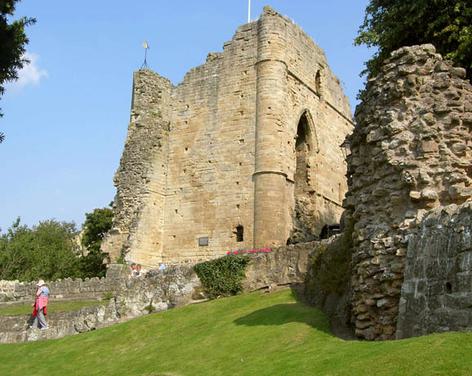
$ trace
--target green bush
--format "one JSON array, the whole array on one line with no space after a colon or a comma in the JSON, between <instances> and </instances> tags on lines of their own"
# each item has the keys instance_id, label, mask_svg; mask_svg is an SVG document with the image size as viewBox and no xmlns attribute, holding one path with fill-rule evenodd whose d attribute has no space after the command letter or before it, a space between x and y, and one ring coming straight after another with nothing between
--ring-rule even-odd
<instances>
[{"instance_id":1,"label":"green bush","mask_svg":"<svg viewBox=\"0 0 472 376\"><path fill-rule=\"evenodd\" d=\"M200 280L207 295L212 299L223 296L237 295L242 289L242 282L245 276L245 269L250 260L247 256L237 255L229 255L224 257L195 265L194 269Z\"/></svg>"}]
</instances>

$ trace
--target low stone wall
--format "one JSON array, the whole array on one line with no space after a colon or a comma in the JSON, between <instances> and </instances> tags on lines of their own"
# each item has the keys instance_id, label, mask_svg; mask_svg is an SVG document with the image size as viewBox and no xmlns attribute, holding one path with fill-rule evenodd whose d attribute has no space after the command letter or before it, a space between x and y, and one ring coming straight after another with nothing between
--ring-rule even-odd
<instances>
[{"instance_id":1,"label":"low stone wall","mask_svg":"<svg viewBox=\"0 0 472 376\"><path fill-rule=\"evenodd\" d=\"M459 206L453 205L435 210L428 215L421 223L418 233L410 238L406 259L405 277L402 289L396 338L404 338L438 332L465 330L472 330L472 201Z\"/></svg>"},{"instance_id":2,"label":"low stone wall","mask_svg":"<svg viewBox=\"0 0 472 376\"><path fill-rule=\"evenodd\" d=\"M163 271L152 271L140 277L132 277L127 274L120 273L120 267L116 266L110 275L99 281L99 286L107 286L113 282L115 283L114 296L108 303L104 301L103 306L84 308L78 311L61 313L53 313L48 316L49 329L44 331L28 328L29 315L2 317L0 321L0 343L6 343L58 338L68 335L81 333L154 312L162 311L192 302L194 298L203 299L194 293L200 285L199 279L193 271L192 267L186 266L170 267ZM62 291L60 295L66 298L71 298ZM48 284L53 288L54 284ZM91 291L81 291L87 293Z\"/></svg>"},{"instance_id":3,"label":"low stone wall","mask_svg":"<svg viewBox=\"0 0 472 376\"><path fill-rule=\"evenodd\" d=\"M52 291L51 300L74 299L102 298L104 294L112 293L113 297L108 303L104 301L103 306L84 308L78 311L52 314L48 316L49 329L45 331L27 328L29 316L19 316L3 317L0 321L0 343L7 343L57 338L96 329L150 313L185 305L205 298L201 293L200 282L191 265L172 266L162 271L153 270L140 277L132 277L125 266L111 264L106 278L85 280L66 280L48 283ZM268 253L250 255L251 259L246 271L246 278L243 284L244 291L248 292L270 287L301 284L304 282L307 269L310 264L310 257L318 242L313 242L277 248ZM31 302L36 283L20 283L16 281L1 281L2 293L6 300L20 302L26 301Z\"/></svg>"},{"instance_id":4,"label":"low stone wall","mask_svg":"<svg viewBox=\"0 0 472 376\"><path fill-rule=\"evenodd\" d=\"M41 339L53 339L89 331L108 326L119 321L120 317L116 309L115 301L111 300L107 305L105 301L103 306L87 307L76 311L70 312L54 313L47 316L49 330L29 329L31 321L30 315L14 316L6 316L1 318L0 323L0 343L12 343L29 341L33 341Z\"/></svg>"},{"instance_id":5,"label":"low stone wall","mask_svg":"<svg viewBox=\"0 0 472 376\"><path fill-rule=\"evenodd\" d=\"M101 278L74 279L68 278L61 280L53 281L48 283L51 293L50 299L101 299L110 293L115 294L123 287L123 283L129 274L129 268L123 265L115 264L110 266L110 268L107 273L107 277ZM36 290L36 282L28 282L10 281L0 280L0 303L5 302L19 302L26 301L30 302L34 299L34 295Z\"/></svg>"},{"instance_id":6,"label":"low stone wall","mask_svg":"<svg viewBox=\"0 0 472 376\"><path fill-rule=\"evenodd\" d=\"M244 291L253 291L264 288L273 286L282 285L299 284L304 282L309 262L310 256L316 246L317 242L304 243L275 248L270 253L250 254L251 260L246 269L246 278L243 284Z\"/></svg>"}]
</instances>

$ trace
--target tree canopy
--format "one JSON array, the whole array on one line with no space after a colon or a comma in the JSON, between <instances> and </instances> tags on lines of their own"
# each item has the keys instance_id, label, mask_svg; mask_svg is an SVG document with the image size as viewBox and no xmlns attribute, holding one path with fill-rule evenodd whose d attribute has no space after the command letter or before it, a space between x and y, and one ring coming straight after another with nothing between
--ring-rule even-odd
<instances>
[{"instance_id":1,"label":"tree canopy","mask_svg":"<svg viewBox=\"0 0 472 376\"><path fill-rule=\"evenodd\" d=\"M378 51L366 64L366 70L362 72L374 77L379 71L380 65L391 52L401 47L427 43L432 43L443 57L452 60L455 64L466 68L470 80L472 69L472 2L468 0L371 0L366 9L364 22L360 27L358 35L354 43L358 45L364 44L370 47L378 47Z\"/></svg>"},{"instance_id":2,"label":"tree canopy","mask_svg":"<svg viewBox=\"0 0 472 376\"><path fill-rule=\"evenodd\" d=\"M9 17L13 16L16 3L20 0L2 0L0 3L0 97L4 92L4 85L6 82L16 80L18 72L28 61L24 57L25 49L28 39L25 33L25 27L34 23L36 19L28 17L23 17L17 20L10 22ZM4 139L4 134L0 132L0 144ZM0 111L0 117L2 116Z\"/></svg>"},{"instance_id":3,"label":"tree canopy","mask_svg":"<svg viewBox=\"0 0 472 376\"><path fill-rule=\"evenodd\" d=\"M83 234L81 242L87 251L87 254L81 258L81 271L83 277L104 276L106 273L106 268L104 262L106 255L101 251L100 247L105 234L112 228L113 212L111 208L106 207L95 209L90 213L86 213L86 219L83 225Z\"/></svg>"},{"instance_id":4,"label":"tree canopy","mask_svg":"<svg viewBox=\"0 0 472 376\"><path fill-rule=\"evenodd\" d=\"M106 232L110 229L113 215L111 208L102 208L86 214L86 219L83 225L83 236L79 244L79 234L74 223L46 220L30 228L20 223L18 218L5 233L0 232L0 279L30 281L39 279L52 280L69 277L73 278L102 277L107 272L103 261L106 256L100 249L100 244ZM81 253L81 244L86 251Z\"/></svg>"},{"instance_id":5,"label":"tree canopy","mask_svg":"<svg viewBox=\"0 0 472 376\"><path fill-rule=\"evenodd\" d=\"M54 280L60 278L80 276L79 264L77 256L77 245L74 240L77 232L74 224L52 220L43 221L31 228L20 224L19 218L8 230L6 234L0 235L0 279L17 279L23 281L29 281L41 278L48 280Z\"/></svg>"}]
</instances>

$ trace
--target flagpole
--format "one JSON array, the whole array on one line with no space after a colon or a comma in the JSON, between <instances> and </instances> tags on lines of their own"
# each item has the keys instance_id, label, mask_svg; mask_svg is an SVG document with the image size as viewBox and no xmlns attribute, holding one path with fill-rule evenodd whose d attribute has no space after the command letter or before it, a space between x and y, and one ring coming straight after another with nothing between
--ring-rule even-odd
<instances>
[{"instance_id":1,"label":"flagpole","mask_svg":"<svg viewBox=\"0 0 472 376\"><path fill-rule=\"evenodd\" d=\"M252 22L251 21L251 0L248 0L248 23Z\"/></svg>"}]
</instances>

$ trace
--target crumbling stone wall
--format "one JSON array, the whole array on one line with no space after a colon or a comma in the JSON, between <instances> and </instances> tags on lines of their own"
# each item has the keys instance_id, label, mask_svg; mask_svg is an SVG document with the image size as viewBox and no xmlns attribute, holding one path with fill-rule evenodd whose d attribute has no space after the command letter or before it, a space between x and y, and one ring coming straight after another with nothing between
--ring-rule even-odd
<instances>
[{"instance_id":1,"label":"crumbling stone wall","mask_svg":"<svg viewBox=\"0 0 472 376\"><path fill-rule=\"evenodd\" d=\"M407 251L404 282L402 288L396 338L404 338L438 332L465 330L472 330L472 202L468 202L459 206L453 205L436 209L431 212L422 220L417 233L410 238Z\"/></svg>"},{"instance_id":2,"label":"crumbling stone wall","mask_svg":"<svg viewBox=\"0 0 472 376\"><path fill-rule=\"evenodd\" d=\"M107 273L106 277L100 278L74 279L70 278L49 282L48 286L50 287L51 295L51 299L80 299L84 300L91 299L101 299L110 293L114 294L123 287L123 282L128 276L128 268L121 265L111 265ZM0 280L0 303L5 302L31 302L37 289L36 282L24 282Z\"/></svg>"},{"instance_id":3,"label":"crumbling stone wall","mask_svg":"<svg viewBox=\"0 0 472 376\"><path fill-rule=\"evenodd\" d=\"M48 317L49 330L43 332L36 329L29 329L29 315L15 316L3 316L0 324L0 343L6 343L58 338L68 335L76 334L100 328L153 312L157 312L184 305L192 302L194 298L203 299L195 293L201 285L191 266L176 266L161 270L152 271L140 277L132 277L129 272L129 268L122 265L114 265L107 277L102 279L78 280L67 280L47 283L51 291L50 301L66 299L90 299L94 296L98 299L103 301L103 305L83 308L74 312L50 313ZM14 295L17 303L26 300L31 303L34 290L27 296ZM15 284L20 287L17 291L29 291L27 287L34 288L34 284ZM103 291L103 287L113 285L113 290ZM113 297L108 300L103 299L111 293ZM3 285L7 285L6 281L2 281ZM96 296L97 292L102 295Z\"/></svg>"},{"instance_id":4,"label":"crumbling stone wall","mask_svg":"<svg viewBox=\"0 0 472 376\"><path fill-rule=\"evenodd\" d=\"M353 319L358 337L369 339L389 339L395 336L401 285L403 281L405 258L409 236L414 233L426 213L432 209L451 204L461 204L472 197L472 178L471 173L472 141L470 129L472 122L472 87L465 77L465 70L452 66L436 53L432 44L402 48L392 53L391 58L385 62L379 75L368 82L363 101L356 111L356 125L353 135L348 138L352 153L348 158L349 191L345 203L347 219L354 222L353 239L354 243L352 288Z\"/></svg>"},{"instance_id":5,"label":"crumbling stone wall","mask_svg":"<svg viewBox=\"0 0 472 376\"><path fill-rule=\"evenodd\" d=\"M204 64L189 71L181 84L174 87L166 80L147 70L136 72L134 81L132 117L127 141L115 182L117 189L114 226L103 248L115 259L123 250L127 259L149 268L165 263L195 262L221 256L228 250L285 245L288 239L293 243L315 239L324 225L338 222L342 211L341 205L346 189L344 156L340 145L352 127L349 105L338 80L330 70L323 52L299 27L267 6L260 19L240 27L231 41L225 43L222 53L211 53ZM296 145L301 136L298 131L301 120L306 122L305 157L297 159Z\"/></svg>"},{"instance_id":6,"label":"crumbling stone wall","mask_svg":"<svg viewBox=\"0 0 472 376\"><path fill-rule=\"evenodd\" d=\"M311 256L317 246L318 242L308 242L276 248L269 253L250 254L251 261L246 268L246 276L243 282L243 287L244 291L252 291L277 286L300 285L304 283L307 271L310 267Z\"/></svg>"},{"instance_id":7,"label":"crumbling stone wall","mask_svg":"<svg viewBox=\"0 0 472 376\"><path fill-rule=\"evenodd\" d=\"M159 257L162 250L162 232L167 164L168 142L170 126L170 109L172 84L166 79L149 70L145 69L135 73L133 79L133 89L131 109L131 115L127 138L119 168L114 177L114 184L120 187L116 194L113 206L114 212L113 227L101 248L110 255L111 259L116 260L131 249L139 248L143 254L147 254L151 257ZM149 208L153 208L151 221L150 217ZM144 231L147 236L142 236Z\"/></svg>"},{"instance_id":8,"label":"crumbling stone wall","mask_svg":"<svg viewBox=\"0 0 472 376\"><path fill-rule=\"evenodd\" d=\"M97 296L97 293L112 292L113 297L108 301L104 300L101 306L83 308L75 312L53 313L48 314L49 331L42 331L28 328L29 315L17 316L3 316L0 325L0 343L7 343L57 338L97 329L154 312L158 312L205 299L200 282L191 265L172 266L162 270L152 270L139 277L132 277L129 272L129 267L115 264L109 268L106 278L85 280L67 280L47 283L51 288L51 300L72 299L89 299L93 297L103 300L104 295ZM310 257L317 244L313 242L277 248L269 253L249 255L251 259L246 271L246 277L243 284L244 291L248 292L278 286L299 285L304 281L306 272L310 264ZM5 286L15 286L15 295L9 290L9 303L2 304L11 304L14 299L18 302L26 301L31 302L34 290L34 283L26 284L7 281L0 281L1 292L7 292ZM103 286L114 285L114 290L103 291Z\"/></svg>"}]
</instances>

